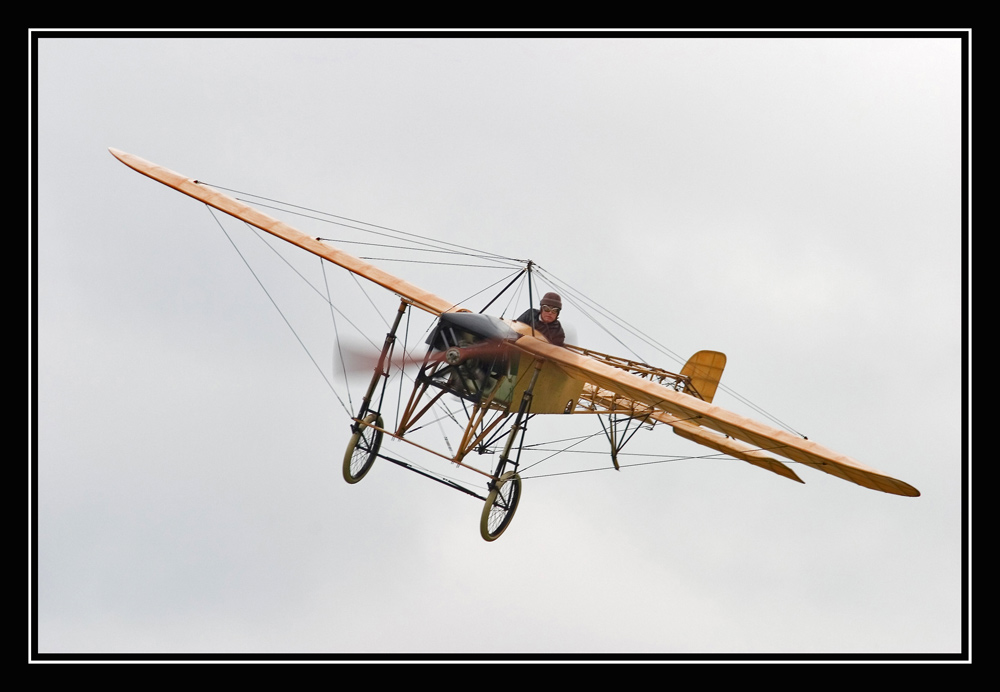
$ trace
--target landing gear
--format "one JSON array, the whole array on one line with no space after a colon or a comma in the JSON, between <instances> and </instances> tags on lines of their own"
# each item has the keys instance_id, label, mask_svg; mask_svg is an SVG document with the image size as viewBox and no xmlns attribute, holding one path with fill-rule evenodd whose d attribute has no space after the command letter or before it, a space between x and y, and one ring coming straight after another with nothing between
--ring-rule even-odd
<instances>
[{"instance_id":1,"label":"landing gear","mask_svg":"<svg viewBox=\"0 0 1000 692\"><path fill-rule=\"evenodd\" d=\"M363 422L358 424L358 429L351 438L345 453L343 465L343 477L347 483L352 484L359 482L370 470L378 454L383 435L383 431L368 427L373 424L379 428L383 428L383 422L379 414L371 413L363 419Z\"/></svg>"},{"instance_id":2,"label":"landing gear","mask_svg":"<svg viewBox=\"0 0 1000 692\"><path fill-rule=\"evenodd\" d=\"M429 348L401 420L397 420L395 431L386 430L380 414L390 373L402 369L392 361L397 329L410 303L403 299L383 344L380 356L356 415L352 417L352 435L344 455L342 474L347 483L354 484L364 478L378 457L486 502L481 514L480 529L482 539L491 542L500 537L510 524L520 500L522 480L517 471L534 388L543 364L542 359L534 358L534 368L498 461L492 473L463 462L472 450L483 452L501 437L504 422L509 418L520 357L514 363L507 344L520 337L517 332L498 319L464 312L441 318L434 334L428 340ZM445 394L453 394L461 400L469 419L457 454L448 444L450 457L412 441L415 446L488 478L485 490L420 469L406 461L380 452L384 436L405 442L404 434L420 428L411 427ZM425 402L421 400L429 386L441 390ZM471 402L474 407L470 413L465 402Z\"/></svg>"},{"instance_id":3,"label":"landing gear","mask_svg":"<svg viewBox=\"0 0 1000 692\"><path fill-rule=\"evenodd\" d=\"M490 490L481 516L480 529L482 538L489 542L496 540L510 524L521 496L521 478L516 472L518 464L517 458L511 460L511 450L518 437L523 442L524 427L530 408L534 388L542 366L542 360L536 360L530 382L524 393L516 418L509 432L494 475L497 480L490 484ZM508 463L512 464L515 470L504 472ZM517 457L521 456L519 447Z\"/></svg>"},{"instance_id":4,"label":"landing gear","mask_svg":"<svg viewBox=\"0 0 1000 692\"><path fill-rule=\"evenodd\" d=\"M396 339L395 334L408 304L404 299L400 304L393 324L384 342L380 357L365 395L359 412L352 427L354 431L346 450L343 465L343 477L348 484L358 483L370 470L378 454L383 436L383 421L378 413L370 412L370 405L377 386L381 380L383 384L382 394L388 377L388 366ZM373 429L372 424L380 429Z\"/></svg>"},{"instance_id":5,"label":"landing gear","mask_svg":"<svg viewBox=\"0 0 1000 692\"><path fill-rule=\"evenodd\" d=\"M482 513L480 525L481 535L483 539L489 542L496 540L504 531L510 523L516 510L521 494L521 478L516 472L507 472L495 484L488 496Z\"/></svg>"}]
</instances>

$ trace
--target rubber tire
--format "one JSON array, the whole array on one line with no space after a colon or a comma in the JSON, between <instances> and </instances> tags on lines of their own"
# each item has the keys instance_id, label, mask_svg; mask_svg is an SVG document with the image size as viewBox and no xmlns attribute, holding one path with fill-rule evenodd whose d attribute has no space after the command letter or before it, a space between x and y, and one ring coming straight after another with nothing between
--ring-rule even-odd
<instances>
[{"instance_id":1,"label":"rubber tire","mask_svg":"<svg viewBox=\"0 0 1000 692\"><path fill-rule=\"evenodd\" d=\"M481 517L480 528L482 538L489 542L496 540L506 529L509 525L517 508L521 494L521 480L519 475L513 472L507 472L497 481L496 486L488 495Z\"/></svg>"},{"instance_id":2,"label":"rubber tire","mask_svg":"<svg viewBox=\"0 0 1000 692\"><path fill-rule=\"evenodd\" d=\"M381 430L373 430L362 425L357 432L352 435L346 450L343 463L343 476L345 481L350 484L358 483L371 469L379 451L383 435ZM371 413L362 420L366 424L374 424L380 428L383 427L383 422L379 414Z\"/></svg>"}]
</instances>

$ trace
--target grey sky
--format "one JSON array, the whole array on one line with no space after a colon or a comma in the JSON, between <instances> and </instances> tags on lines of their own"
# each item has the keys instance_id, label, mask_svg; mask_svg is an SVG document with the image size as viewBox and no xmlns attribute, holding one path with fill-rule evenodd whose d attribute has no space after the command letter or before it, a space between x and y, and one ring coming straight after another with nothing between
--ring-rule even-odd
<instances>
[{"instance_id":1,"label":"grey sky","mask_svg":"<svg viewBox=\"0 0 1000 692\"><path fill-rule=\"evenodd\" d=\"M943 38L626 39L150 38L42 38L38 45L38 400L38 639L40 652L620 653L951 653L961 646L961 42ZM535 262L684 357L700 349L721 350L730 358L722 383L817 442L915 485L922 498L888 497L804 468L798 485L738 461L698 460L530 480L511 528L493 545L478 537L479 502L385 463L354 487L342 482L339 465L349 434L346 414L204 207L126 168L107 153L116 147L200 180ZM239 225L227 225L287 314L328 360L329 310ZM461 300L504 274L392 264L384 268L445 297ZM348 277L335 276L335 301L379 342L386 328ZM685 457L706 452L661 428L637 438L631 451ZM563 315L574 342L616 354L622 348L572 308ZM541 440L573 434L576 421L535 419L529 432ZM560 470L609 466L608 456L579 454L554 460ZM394 296L368 289L388 319ZM725 392L715 403L759 418ZM642 356L669 370L679 365L656 352ZM285 252L318 278L315 261Z\"/></svg>"}]
</instances>

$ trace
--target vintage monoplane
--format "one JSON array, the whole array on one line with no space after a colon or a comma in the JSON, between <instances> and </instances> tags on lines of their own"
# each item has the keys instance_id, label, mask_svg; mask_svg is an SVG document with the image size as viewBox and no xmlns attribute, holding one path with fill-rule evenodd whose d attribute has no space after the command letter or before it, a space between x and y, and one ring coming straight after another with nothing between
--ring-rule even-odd
<instances>
[{"instance_id":1,"label":"vintage monoplane","mask_svg":"<svg viewBox=\"0 0 1000 692\"><path fill-rule=\"evenodd\" d=\"M912 497L919 496L918 489L809 440L722 409L712 403L727 360L723 353L700 350L677 373L572 345L554 346L530 325L472 312L419 288L202 183L113 148L109 151L127 166L178 191L331 262L396 294L401 299L361 404L351 421L351 435L343 461L343 477L352 485L364 478L379 457L485 501L480 524L482 538L492 542L509 526L521 496L522 482L518 472L527 418L537 415L593 414L606 416L613 465L618 468L618 455L628 438L617 430L621 420L670 425L679 436L798 482L803 482L793 470L773 454L877 491ZM395 353L397 331L404 314L414 307L436 318L407 403L394 430L386 426L382 414L386 382L395 359L397 369L407 356ZM466 418L461 442L445 454L411 440L408 435L445 395L461 399ZM484 477L485 495L381 452L384 437L403 441ZM497 466L483 470L473 465L466 457L503 442Z\"/></svg>"}]
</instances>

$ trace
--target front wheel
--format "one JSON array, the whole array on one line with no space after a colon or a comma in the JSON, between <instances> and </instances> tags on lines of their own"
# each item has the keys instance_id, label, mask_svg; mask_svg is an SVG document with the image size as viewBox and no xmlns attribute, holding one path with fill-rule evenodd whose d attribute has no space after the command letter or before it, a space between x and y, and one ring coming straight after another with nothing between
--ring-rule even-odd
<instances>
[{"instance_id":1,"label":"front wheel","mask_svg":"<svg viewBox=\"0 0 1000 692\"><path fill-rule=\"evenodd\" d=\"M501 535L510 523L515 512L521 495L521 480L518 474L509 471L497 480L493 490L489 493L482 513L480 528L483 539L487 541L494 541Z\"/></svg>"},{"instance_id":2,"label":"front wheel","mask_svg":"<svg viewBox=\"0 0 1000 692\"><path fill-rule=\"evenodd\" d=\"M345 453L343 465L343 477L347 483L352 484L359 482L370 470L378 453L383 435L382 431L367 426L374 424L380 428L384 426L381 417L375 413L371 413L364 418L362 422L358 424L358 431L351 437Z\"/></svg>"}]
</instances>

